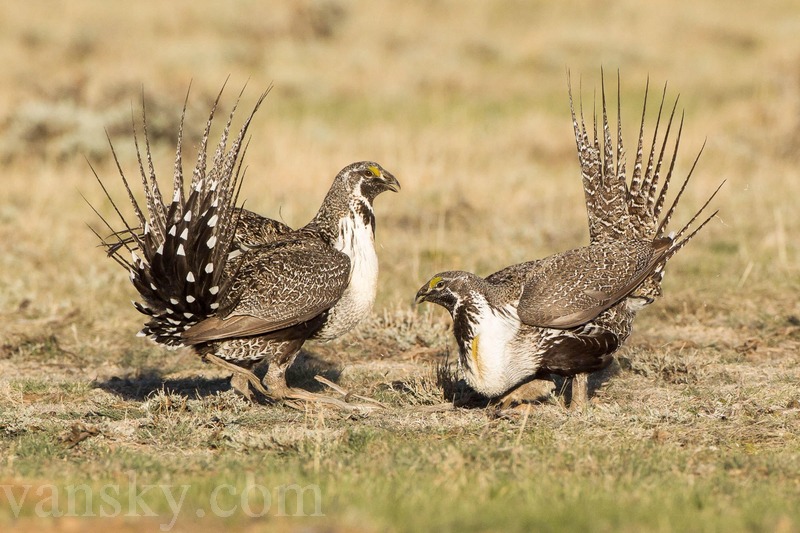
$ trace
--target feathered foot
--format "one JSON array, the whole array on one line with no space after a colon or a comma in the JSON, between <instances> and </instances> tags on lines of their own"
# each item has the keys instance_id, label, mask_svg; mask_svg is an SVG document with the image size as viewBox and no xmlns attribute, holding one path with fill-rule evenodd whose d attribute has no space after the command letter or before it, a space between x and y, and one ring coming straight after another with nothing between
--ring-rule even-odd
<instances>
[{"instance_id":1,"label":"feathered foot","mask_svg":"<svg viewBox=\"0 0 800 533\"><path fill-rule=\"evenodd\" d=\"M257 403L257 401L250 389L249 383L250 383L247 377L244 373L234 373L230 380L231 388L238 394L251 403Z\"/></svg>"},{"instance_id":2,"label":"feathered foot","mask_svg":"<svg viewBox=\"0 0 800 533\"><path fill-rule=\"evenodd\" d=\"M247 369L224 360L212 354L206 354L202 357L207 361L234 373L231 379L231 387L239 394L248 400L256 403L250 387L270 399L270 394L262 385L259 379L254 373Z\"/></svg>"},{"instance_id":3,"label":"feathered foot","mask_svg":"<svg viewBox=\"0 0 800 533\"><path fill-rule=\"evenodd\" d=\"M353 394L321 376L315 376L316 380L342 395L342 399L314 393L301 389L290 387L286 384L284 370L273 364L269 369L262 383L269 389L267 394L270 398L283 401L293 408L301 408L292 400L333 406L343 411L360 413L364 414L377 409L387 407L379 401L366 397ZM361 403L350 403L351 397L361 401Z\"/></svg>"},{"instance_id":4,"label":"feathered foot","mask_svg":"<svg viewBox=\"0 0 800 533\"><path fill-rule=\"evenodd\" d=\"M579 409L585 409L588 405L589 398L588 387L588 373L580 373L571 378L572 391L570 401L570 409L576 410Z\"/></svg>"},{"instance_id":5,"label":"feathered foot","mask_svg":"<svg viewBox=\"0 0 800 533\"><path fill-rule=\"evenodd\" d=\"M317 381L329 387L342 395L342 400L327 396L291 387L286 384L284 371L277 365L271 366L262 383L254 373L247 369L226 361L212 354L205 354L205 360L232 372L231 386L238 394L255 403L255 399L251 387L269 401L274 402L280 401L292 408L302 410L302 405L292 400L330 405L338 408L344 411L365 413L386 406L376 400L362 396L352 394L346 390L321 376L314 377ZM351 398L359 400L364 403L350 403Z\"/></svg>"}]
</instances>

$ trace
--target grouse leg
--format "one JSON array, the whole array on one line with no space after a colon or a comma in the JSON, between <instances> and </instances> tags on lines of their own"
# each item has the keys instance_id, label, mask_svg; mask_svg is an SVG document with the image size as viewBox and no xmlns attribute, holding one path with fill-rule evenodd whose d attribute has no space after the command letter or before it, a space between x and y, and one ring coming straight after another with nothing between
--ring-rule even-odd
<instances>
[{"instance_id":1,"label":"grouse leg","mask_svg":"<svg viewBox=\"0 0 800 533\"><path fill-rule=\"evenodd\" d=\"M272 398L270 394L263 386L256 375L249 370L229 362L213 354L206 354L202 357L207 361L234 373L231 379L231 385L233 389L247 399L253 402L253 397L251 387L268 398Z\"/></svg>"},{"instance_id":2,"label":"grouse leg","mask_svg":"<svg viewBox=\"0 0 800 533\"><path fill-rule=\"evenodd\" d=\"M588 404L588 373L579 373L571 378L572 389L570 403L570 409L584 409Z\"/></svg>"},{"instance_id":3,"label":"grouse leg","mask_svg":"<svg viewBox=\"0 0 800 533\"><path fill-rule=\"evenodd\" d=\"M366 412L385 407L377 401L358 396L356 397L370 403L352 403L347 401L350 396L345 390L318 376L317 380L333 388L344 395L344 400L287 386L285 378L285 372L288 365L271 364L263 381L268 390L268 396L277 400L297 400L305 402L329 405L348 412Z\"/></svg>"}]
</instances>

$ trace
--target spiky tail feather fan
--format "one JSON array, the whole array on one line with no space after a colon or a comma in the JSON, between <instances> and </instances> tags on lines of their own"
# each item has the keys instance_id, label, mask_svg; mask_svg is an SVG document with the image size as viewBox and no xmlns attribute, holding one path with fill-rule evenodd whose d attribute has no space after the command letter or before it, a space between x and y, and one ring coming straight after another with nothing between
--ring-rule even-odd
<instances>
[{"instance_id":1,"label":"spiky tail feather fan","mask_svg":"<svg viewBox=\"0 0 800 533\"><path fill-rule=\"evenodd\" d=\"M669 139L678 102L676 97L659 147L659 128L666 98L666 84L662 95L646 166L644 167L644 132L649 78L646 87L633 174L629 184L626 174L625 154L622 139L619 78L618 74L617 87L617 144L612 142L606 103L604 78L601 83L602 117L602 147L597 131L598 121L595 113L593 138L591 142L584 121L582 101L578 120L574 109L571 83L569 87L569 100L584 188L591 243L598 243L625 240L644 240L669 239L670 245L653 274L646 279L634 295L651 300L660 295L665 264L698 233L719 211L714 212L703 220L694 230L690 230L725 182L723 181L702 206L677 233L667 233L667 227L702 153L701 148L679 190L663 217L662 213L676 161L684 119L682 114L671 155L667 156Z\"/></svg>"},{"instance_id":2,"label":"spiky tail feather fan","mask_svg":"<svg viewBox=\"0 0 800 533\"><path fill-rule=\"evenodd\" d=\"M159 343L174 347L183 346L181 333L196 323L215 314L232 276L226 269L227 258L235 235L239 210L236 205L243 175L242 161L246 150L244 139L253 117L268 93L269 89L259 98L228 148L232 120L241 97L240 93L230 114L211 161L211 168L207 169L207 155L210 130L222 91L218 95L211 109L201 141L187 197L185 190L182 163L182 141L187 99L184 103L178 135L173 180L173 195L169 205L165 204L154 171L143 102L142 121L145 147L146 169L142 157L138 136L134 125L134 138L145 201L144 209L136 200L110 140L111 150L137 220L136 224L129 223L94 170L94 174L122 223L122 230L117 230L93 207L94 211L112 233L107 239L95 232L110 257L129 271L131 280L143 302L133 302L136 308L150 318L140 333Z\"/></svg>"}]
</instances>

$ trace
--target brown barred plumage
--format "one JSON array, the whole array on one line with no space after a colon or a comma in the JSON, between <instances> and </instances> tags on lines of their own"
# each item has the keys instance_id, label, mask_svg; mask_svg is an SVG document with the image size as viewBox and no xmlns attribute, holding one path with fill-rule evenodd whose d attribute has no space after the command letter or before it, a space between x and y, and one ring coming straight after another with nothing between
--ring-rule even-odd
<instances>
[{"instance_id":1,"label":"brown barred plumage","mask_svg":"<svg viewBox=\"0 0 800 533\"><path fill-rule=\"evenodd\" d=\"M138 205L115 152L115 159L137 221L129 224L100 181L122 224L121 231L101 217L112 236L100 240L110 256L128 271L141 300L133 305L149 318L141 334L169 347L190 346L202 357L234 371L233 387L250 398L249 384L270 398L320 401L350 408L339 400L288 388L283 377L306 339L331 339L346 332L369 313L376 294L377 260L374 249L374 217L371 204L381 192L400 188L396 179L375 162L352 163L339 172L314 220L297 230L237 206L242 170L243 144L250 122L267 93L262 94L229 147L228 143L235 104L211 159L207 157L209 135L221 91L206 122L188 193L184 191L182 148L184 105L175 158L172 201L165 205L153 168L146 118L143 114L146 166L140 151L138 137L134 135L146 205ZM270 362L263 388L249 369L262 360Z\"/></svg>"},{"instance_id":2,"label":"brown barred plumage","mask_svg":"<svg viewBox=\"0 0 800 533\"><path fill-rule=\"evenodd\" d=\"M525 382L555 374L573 376L601 369L610 364L613 354L629 336L636 313L659 295L665 264L715 216L715 212L689 231L719 189L676 234L666 234L667 226L694 170L694 164L666 213L661 215L676 159L683 118L665 171L665 154L676 106L672 110L659 150L658 145L659 111L647 164L643 170L644 110L642 116L635 166L630 184L626 177L621 121L618 117L616 146L612 141L603 86L602 95L602 136L598 138L596 117L593 138L589 138L582 111L576 116L570 87L569 98L586 203L590 245L541 259L507 267L485 278L464 271L447 271L435 275L417 292L417 302L428 301L444 306L451 314L460 355L459 361L469 385L489 398L504 395Z\"/></svg>"}]
</instances>

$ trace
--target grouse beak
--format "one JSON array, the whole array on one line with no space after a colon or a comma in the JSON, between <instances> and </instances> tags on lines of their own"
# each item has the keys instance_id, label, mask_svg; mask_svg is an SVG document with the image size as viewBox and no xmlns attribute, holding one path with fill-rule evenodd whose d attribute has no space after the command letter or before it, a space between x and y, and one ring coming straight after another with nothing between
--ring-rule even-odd
<instances>
[{"instance_id":1,"label":"grouse beak","mask_svg":"<svg viewBox=\"0 0 800 533\"><path fill-rule=\"evenodd\" d=\"M430 293L430 287L426 284L420 288L416 295L415 300L415 304L419 305L420 304L426 301Z\"/></svg>"},{"instance_id":2,"label":"grouse beak","mask_svg":"<svg viewBox=\"0 0 800 533\"><path fill-rule=\"evenodd\" d=\"M391 190L393 192L398 192L400 189L400 185L398 180L390 173L384 170L381 174L385 186L387 190Z\"/></svg>"}]
</instances>

